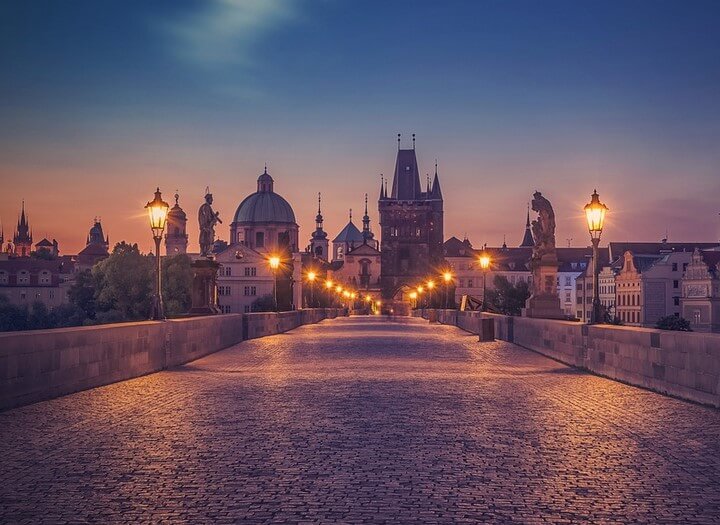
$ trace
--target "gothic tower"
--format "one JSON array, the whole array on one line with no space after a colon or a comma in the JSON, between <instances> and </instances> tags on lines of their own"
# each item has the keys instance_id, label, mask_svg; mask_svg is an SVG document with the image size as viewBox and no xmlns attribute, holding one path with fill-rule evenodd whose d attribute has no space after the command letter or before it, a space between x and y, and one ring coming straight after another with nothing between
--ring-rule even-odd
<instances>
[{"instance_id":1,"label":"gothic tower","mask_svg":"<svg viewBox=\"0 0 720 525\"><path fill-rule=\"evenodd\" d=\"M391 193L388 195L386 187L381 187L381 195L378 203L381 229L381 284L383 296L387 299L393 298L403 286L414 286L419 282L439 272L443 264L443 199L436 166L435 176L432 185L427 187L426 191L422 191L415 151L414 134L412 149L400 149L400 135L398 135L398 151Z\"/></svg>"},{"instance_id":2,"label":"gothic tower","mask_svg":"<svg viewBox=\"0 0 720 525\"><path fill-rule=\"evenodd\" d=\"M310 245L313 256L328 261L329 259L329 245L328 236L323 227L323 217L321 211L321 194L318 192L318 212L316 216L316 229L311 235L311 245Z\"/></svg>"},{"instance_id":3,"label":"gothic tower","mask_svg":"<svg viewBox=\"0 0 720 525\"><path fill-rule=\"evenodd\" d=\"M528 209L526 221L526 225L523 239L519 247L534 247L534 241L531 230L530 216L529 211L530 209L528 204Z\"/></svg>"},{"instance_id":4,"label":"gothic tower","mask_svg":"<svg viewBox=\"0 0 720 525\"><path fill-rule=\"evenodd\" d=\"M177 192L175 195L175 203L168 213L167 220L167 231L165 238L166 255L170 256L187 253L188 237L186 230L187 217L184 211L179 205L179 196Z\"/></svg>"},{"instance_id":5,"label":"gothic tower","mask_svg":"<svg viewBox=\"0 0 720 525\"><path fill-rule=\"evenodd\" d=\"M24 208L24 202L23 200L21 214L17 224L16 230L13 237L14 255L20 257L30 257L32 245L32 232L31 232Z\"/></svg>"}]
</instances>

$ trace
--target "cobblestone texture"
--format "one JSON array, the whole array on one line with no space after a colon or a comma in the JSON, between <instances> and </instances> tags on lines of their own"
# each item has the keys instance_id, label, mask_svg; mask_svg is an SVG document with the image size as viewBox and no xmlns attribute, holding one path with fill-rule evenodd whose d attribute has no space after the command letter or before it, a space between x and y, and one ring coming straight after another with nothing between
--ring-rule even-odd
<instances>
[{"instance_id":1,"label":"cobblestone texture","mask_svg":"<svg viewBox=\"0 0 720 525\"><path fill-rule=\"evenodd\" d=\"M303 327L289 333L250 341L176 369L9 411L0 414L0 523L126 522L171 523L459 522L534 523L717 523L720 516L720 412L579 372L505 342L483 343L453 327L428 325L422 321L349 318Z\"/></svg>"}]
</instances>

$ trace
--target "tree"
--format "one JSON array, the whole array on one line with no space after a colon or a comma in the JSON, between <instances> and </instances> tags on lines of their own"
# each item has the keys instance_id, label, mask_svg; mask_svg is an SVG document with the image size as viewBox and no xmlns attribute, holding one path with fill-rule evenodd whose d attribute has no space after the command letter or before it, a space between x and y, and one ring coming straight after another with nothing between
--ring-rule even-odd
<instances>
[{"instance_id":1,"label":"tree","mask_svg":"<svg viewBox=\"0 0 720 525\"><path fill-rule=\"evenodd\" d=\"M272 312L276 310L275 300L272 294L266 294L255 299L251 305L251 312Z\"/></svg>"},{"instance_id":2,"label":"tree","mask_svg":"<svg viewBox=\"0 0 720 525\"><path fill-rule=\"evenodd\" d=\"M191 265L191 260L186 254L181 254L169 257L166 257L163 261L163 297L166 315L176 315L187 313L191 306L191 293L193 277Z\"/></svg>"},{"instance_id":3,"label":"tree","mask_svg":"<svg viewBox=\"0 0 720 525\"><path fill-rule=\"evenodd\" d=\"M498 275L494 279L494 290L486 290L487 300L489 310L507 315L520 315L522 307L524 308L526 300L530 297L530 293L528 283L524 281L520 281L515 285L511 284L506 277Z\"/></svg>"},{"instance_id":4,"label":"tree","mask_svg":"<svg viewBox=\"0 0 720 525\"><path fill-rule=\"evenodd\" d=\"M673 315L669 315L659 319L656 324L656 328L664 330L677 331L692 331L689 322L685 319L681 317L677 317Z\"/></svg>"},{"instance_id":5,"label":"tree","mask_svg":"<svg viewBox=\"0 0 720 525\"><path fill-rule=\"evenodd\" d=\"M75 281L68 291L69 302L77 309L81 310L87 319L94 320L96 316L96 308L95 293L96 295L95 281L90 270L86 270L77 274Z\"/></svg>"},{"instance_id":6,"label":"tree","mask_svg":"<svg viewBox=\"0 0 720 525\"><path fill-rule=\"evenodd\" d=\"M128 244L123 241L115 246L109 257L98 263L92 268L92 274L96 291L95 295L96 307L96 318L98 322L116 322L130 320L147 319L150 309L154 279L154 258L141 254L137 244Z\"/></svg>"},{"instance_id":7,"label":"tree","mask_svg":"<svg viewBox=\"0 0 720 525\"><path fill-rule=\"evenodd\" d=\"M8 299L4 295L0 295L0 331L11 331L26 330L28 323L28 308L16 306L10 303Z\"/></svg>"}]
</instances>

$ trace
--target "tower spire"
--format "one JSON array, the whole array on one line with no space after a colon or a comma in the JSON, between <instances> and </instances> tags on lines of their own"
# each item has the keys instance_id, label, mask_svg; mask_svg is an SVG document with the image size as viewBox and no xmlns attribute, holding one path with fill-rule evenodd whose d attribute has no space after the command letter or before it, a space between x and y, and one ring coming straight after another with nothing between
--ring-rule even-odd
<instances>
[{"instance_id":1,"label":"tower spire","mask_svg":"<svg viewBox=\"0 0 720 525\"><path fill-rule=\"evenodd\" d=\"M400 132L399 134L398 132L397 136L398 150L400 150L401 136Z\"/></svg>"},{"instance_id":2,"label":"tower spire","mask_svg":"<svg viewBox=\"0 0 720 525\"><path fill-rule=\"evenodd\" d=\"M532 233L529 210L530 212L530 205L528 202L527 209L526 224L523 239L519 247L531 247L535 244Z\"/></svg>"},{"instance_id":3,"label":"tower spire","mask_svg":"<svg viewBox=\"0 0 720 525\"><path fill-rule=\"evenodd\" d=\"M416 136L414 132L412 135L412 145L414 151L415 149L415 136Z\"/></svg>"}]
</instances>

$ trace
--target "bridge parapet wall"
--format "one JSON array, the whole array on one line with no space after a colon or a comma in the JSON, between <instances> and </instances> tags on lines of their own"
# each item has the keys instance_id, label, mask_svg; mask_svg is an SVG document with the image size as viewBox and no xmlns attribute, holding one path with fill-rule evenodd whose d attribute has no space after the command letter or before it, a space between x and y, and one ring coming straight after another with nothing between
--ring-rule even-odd
<instances>
[{"instance_id":1,"label":"bridge parapet wall","mask_svg":"<svg viewBox=\"0 0 720 525\"><path fill-rule=\"evenodd\" d=\"M438 322L457 326L473 333L478 333L477 317L481 315L494 320L496 338L514 343L567 364L634 385L720 408L720 334L678 332L644 328L604 325L586 325L575 322L508 316L486 313L437 310Z\"/></svg>"},{"instance_id":2,"label":"bridge parapet wall","mask_svg":"<svg viewBox=\"0 0 720 525\"><path fill-rule=\"evenodd\" d=\"M19 406L147 374L189 362L247 339L270 335L339 315L337 309L313 309L279 313L232 314L175 319L164 322L150 321L46 330L0 333L0 410Z\"/></svg>"}]
</instances>

